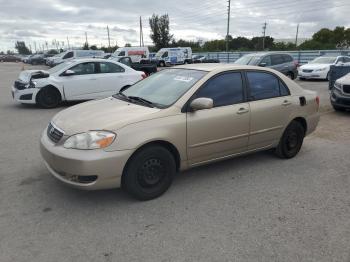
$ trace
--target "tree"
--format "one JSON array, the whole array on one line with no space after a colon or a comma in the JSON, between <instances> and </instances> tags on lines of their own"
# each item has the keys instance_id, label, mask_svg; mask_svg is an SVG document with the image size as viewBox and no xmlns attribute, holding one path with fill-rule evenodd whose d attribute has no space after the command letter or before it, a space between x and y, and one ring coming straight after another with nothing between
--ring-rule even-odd
<instances>
[{"instance_id":1,"label":"tree","mask_svg":"<svg viewBox=\"0 0 350 262\"><path fill-rule=\"evenodd\" d=\"M131 47L131 44L130 43L126 43L125 46L126 47Z\"/></svg>"},{"instance_id":2,"label":"tree","mask_svg":"<svg viewBox=\"0 0 350 262\"><path fill-rule=\"evenodd\" d=\"M25 42L23 41L17 41L15 45L15 49L16 48L18 53L22 55L27 55L31 54L31 52L26 46Z\"/></svg>"},{"instance_id":3,"label":"tree","mask_svg":"<svg viewBox=\"0 0 350 262\"><path fill-rule=\"evenodd\" d=\"M98 50L97 46L95 45L91 45L90 48L90 50Z\"/></svg>"},{"instance_id":4,"label":"tree","mask_svg":"<svg viewBox=\"0 0 350 262\"><path fill-rule=\"evenodd\" d=\"M161 16L153 14L151 18L149 19L149 23L151 28L151 32L150 37L152 40L155 46L158 50L164 47L168 47L170 43L174 36L170 34L169 25L169 18L168 14L165 14Z\"/></svg>"}]
</instances>

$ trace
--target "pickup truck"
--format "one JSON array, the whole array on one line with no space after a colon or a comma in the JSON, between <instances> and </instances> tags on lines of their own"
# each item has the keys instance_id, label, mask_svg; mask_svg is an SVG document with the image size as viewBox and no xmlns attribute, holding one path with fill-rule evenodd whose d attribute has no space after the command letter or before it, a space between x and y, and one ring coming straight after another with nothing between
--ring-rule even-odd
<instances>
[{"instance_id":1,"label":"pickup truck","mask_svg":"<svg viewBox=\"0 0 350 262\"><path fill-rule=\"evenodd\" d=\"M124 64L138 71L142 71L147 75L158 72L157 71L157 65L153 63L148 62L144 60L141 60L140 63L133 63L130 57L122 57L117 59L112 57L109 59L115 59L119 62Z\"/></svg>"}]
</instances>

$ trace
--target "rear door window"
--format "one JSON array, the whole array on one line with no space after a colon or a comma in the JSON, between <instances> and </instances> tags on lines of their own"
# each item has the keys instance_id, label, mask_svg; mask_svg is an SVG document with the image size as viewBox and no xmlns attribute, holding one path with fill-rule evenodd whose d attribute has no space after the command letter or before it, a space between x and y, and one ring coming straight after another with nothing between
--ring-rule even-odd
<instances>
[{"instance_id":1,"label":"rear door window","mask_svg":"<svg viewBox=\"0 0 350 262\"><path fill-rule=\"evenodd\" d=\"M284 62L288 63L286 62L292 62L293 60L293 59L290 55L284 54L286 55L283 55Z\"/></svg>"},{"instance_id":2,"label":"rear door window","mask_svg":"<svg viewBox=\"0 0 350 262\"><path fill-rule=\"evenodd\" d=\"M275 76L269 73L261 72L247 72L247 78L249 86L250 96L250 100L259 100L277 97L281 96L280 95L280 83L279 79Z\"/></svg>"},{"instance_id":3,"label":"rear door window","mask_svg":"<svg viewBox=\"0 0 350 262\"><path fill-rule=\"evenodd\" d=\"M108 62L101 62L100 64L99 62L100 68L100 73L118 73L125 72L125 69L122 67L116 64Z\"/></svg>"},{"instance_id":4,"label":"rear door window","mask_svg":"<svg viewBox=\"0 0 350 262\"><path fill-rule=\"evenodd\" d=\"M277 65L282 64L284 63L284 59L283 59L282 55L272 55L271 58L272 65Z\"/></svg>"},{"instance_id":5,"label":"rear door window","mask_svg":"<svg viewBox=\"0 0 350 262\"><path fill-rule=\"evenodd\" d=\"M269 55L267 56L266 56L261 60L260 64L265 64L265 66L271 66L271 56Z\"/></svg>"}]
</instances>

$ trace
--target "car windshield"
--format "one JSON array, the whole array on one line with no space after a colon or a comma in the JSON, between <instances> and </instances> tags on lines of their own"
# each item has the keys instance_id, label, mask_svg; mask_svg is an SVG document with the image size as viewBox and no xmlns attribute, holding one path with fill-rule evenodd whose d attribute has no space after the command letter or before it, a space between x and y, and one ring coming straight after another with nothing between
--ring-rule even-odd
<instances>
[{"instance_id":1,"label":"car windshield","mask_svg":"<svg viewBox=\"0 0 350 262\"><path fill-rule=\"evenodd\" d=\"M331 64L335 63L336 59L336 57L321 57L317 58L313 60L310 62L308 63L311 64Z\"/></svg>"},{"instance_id":2,"label":"car windshield","mask_svg":"<svg viewBox=\"0 0 350 262\"><path fill-rule=\"evenodd\" d=\"M156 106L161 108L165 108L171 105L175 102L186 92L199 80L208 73L204 71L184 69L165 69L143 80L138 82L123 92L123 94L129 97L137 97L151 102Z\"/></svg>"},{"instance_id":3,"label":"car windshield","mask_svg":"<svg viewBox=\"0 0 350 262\"><path fill-rule=\"evenodd\" d=\"M68 61L63 63L62 63L48 70L49 74L53 74L57 72L58 72L63 69L69 65L73 63L73 61Z\"/></svg>"},{"instance_id":4,"label":"car windshield","mask_svg":"<svg viewBox=\"0 0 350 262\"><path fill-rule=\"evenodd\" d=\"M245 56L244 56L240 58L234 62L235 64L246 65L256 65L257 63L260 59L260 57L259 56L247 55Z\"/></svg>"}]
</instances>

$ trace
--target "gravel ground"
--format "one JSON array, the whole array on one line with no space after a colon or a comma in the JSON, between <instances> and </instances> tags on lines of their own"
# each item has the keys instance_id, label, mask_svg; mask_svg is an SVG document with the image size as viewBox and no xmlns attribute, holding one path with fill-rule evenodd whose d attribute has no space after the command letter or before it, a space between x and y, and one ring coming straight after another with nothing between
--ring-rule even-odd
<instances>
[{"instance_id":1,"label":"gravel ground","mask_svg":"<svg viewBox=\"0 0 350 262\"><path fill-rule=\"evenodd\" d=\"M179 174L169 191L160 198L146 202L136 202L120 190L87 192L71 189L60 183L49 174L40 157L38 143L41 132L54 114L68 105L56 109L45 110L30 106L19 105L13 102L10 93L10 86L17 77L22 64L0 64L0 174L0 262L43 261L144 261L268 261L309 261L322 262L339 261L350 262L350 120L350 113L336 113L330 108L327 82L297 81L305 88L318 91L321 97L322 115L318 130L306 139L300 154L292 160L280 160L267 151L198 168Z\"/></svg>"}]
</instances>

